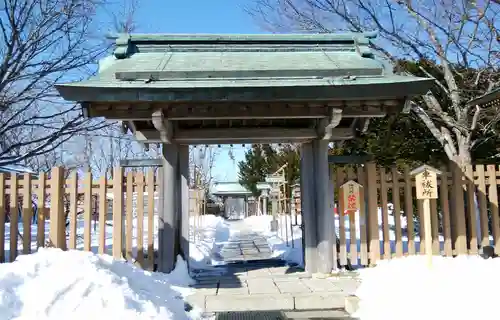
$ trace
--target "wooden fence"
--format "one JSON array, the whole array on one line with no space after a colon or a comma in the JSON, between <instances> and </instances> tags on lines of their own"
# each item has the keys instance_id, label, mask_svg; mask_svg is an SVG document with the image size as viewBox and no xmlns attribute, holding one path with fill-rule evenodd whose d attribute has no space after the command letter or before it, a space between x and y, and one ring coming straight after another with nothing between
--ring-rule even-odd
<instances>
[{"instance_id":1,"label":"wooden fence","mask_svg":"<svg viewBox=\"0 0 500 320\"><path fill-rule=\"evenodd\" d=\"M452 256L459 254L478 254L478 240L480 245L494 245L497 255L500 249L500 227L498 205L498 187L500 183L500 172L497 165L483 165L469 166L463 171L456 167L451 170L441 168L443 173L438 179L438 199L431 200L432 234L426 235L423 229L423 216L422 200L415 200L415 179L410 174L410 168L377 168L372 162L364 165L340 166L331 167L330 175L336 190L335 200L341 185L350 180L356 181L363 186L360 197L366 201L361 201L361 211L357 214L337 219L339 234L338 252L341 265L346 265L349 258L352 265L370 265L378 260L425 253L425 238L432 237L433 253L437 255ZM341 206L337 212L345 212Z\"/></svg>"},{"instance_id":2,"label":"wooden fence","mask_svg":"<svg viewBox=\"0 0 500 320\"><path fill-rule=\"evenodd\" d=\"M64 249L68 248L112 254L116 258L125 258L136 263L144 268L153 269L154 263L155 222L154 217L156 209L155 196L159 191L157 174L152 168L145 174L141 172L124 172L123 168L114 168L112 180L101 177L98 181L94 181L91 173L85 173L79 178L75 171L65 178L63 168L54 168L49 175L44 173L36 175L27 174L21 175L0 173L0 262L14 261L18 254L28 254L39 247L52 246Z\"/></svg>"},{"instance_id":3,"label":"wooden fence","mask_svg":"<svg viewBox=\"0 0 500 320\"><path fill-rule=\"evenodd\" d=\"M94 180L90 172L78 177L75 172L66 177L62 168L55 168L48 174L30 175L0 174L0 262L13 261L19 253L28 254L39 247L46 246L49 238L51 246L112 254L116 258L124 258L148 269L153 269L155 248L154 215L158 209L155 200L159 192L158 173L152 169L147 172L124 172L124 168L115 168L112 179L101 178ZM362 200L360 213L338 218L339 238L338 252L341 264L370 265L378 260L424 253L424 240L428 235L433 239L433 253L448 256L459 254L478 254L478 245L494 245L497 255L500 249L500 223L498 207L499 198L500 172L497 165L479 165L467 167L465 173L456 167L452 170L442 169L443 173L438 179L439 199L431 200L432 235L424 234L422 219L422 203L415 199L415 180L409 173L411 168L377 168L372 162L364 165L337 166L330 172L336 192L343 183L353 179L361 184ZM342 213L344 209L338 208L337 212Z\"/></svg>"}]
</instances>

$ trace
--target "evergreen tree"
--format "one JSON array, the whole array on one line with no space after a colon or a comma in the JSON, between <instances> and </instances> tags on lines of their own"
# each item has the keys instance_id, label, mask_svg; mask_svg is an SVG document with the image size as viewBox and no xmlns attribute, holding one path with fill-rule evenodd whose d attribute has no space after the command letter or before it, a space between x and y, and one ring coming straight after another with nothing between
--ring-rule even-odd
<instances>
[{"instance_id":1,"label":"evergreen tree","mask_svg":"<svg viewBox=\"0 0 500 320\"><path fill-rule=\"evenodd\" d=\"M238 172L240 184L250 190L254 196L258 196L259 192L256 187L257 183L264 181L265 177L268 173L268 164L267 164L263 149L263 146L259 144L254 144L252 148L245 153L245 160L238 162L239 174Z\"/></svg>"},{"instance_id":2,"label":"evergreen tree","mask_svg":"<svg viewBox=\"0 0 500 320\"><path fill-rule=\"evenodd\" d=\"M252 148L245 153L245 160L238 162L239 172L239 182L248 189L256 196L260 194L256 187L257 183L265 181L266 176L273 173L286 163L285 173L285 177L289 186L293 184L298 180L300 173L300 156L297 148L289 144L275 147L271 145L253 145ZM290 193L290 187L286 190Z\"/></svg>"}]
</instances>

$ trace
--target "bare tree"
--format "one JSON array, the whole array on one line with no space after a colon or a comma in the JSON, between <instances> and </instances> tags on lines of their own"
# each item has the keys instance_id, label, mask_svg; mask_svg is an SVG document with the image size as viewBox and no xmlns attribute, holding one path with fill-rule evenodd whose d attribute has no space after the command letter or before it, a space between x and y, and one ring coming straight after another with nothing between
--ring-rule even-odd
<instances>
[{"instance_id":1,"label":"bare tree","mask_svg":"<svg viewBox=\"0 0 500 320\"><path fill-rule=\"evenodd\" d=\"M411 109L426 126L443 147L449 159L462 166L471 163L471 150L489 136L496 135L498 110L487 110L477 106L468 106L467 101L492 89L500 84L499 68L500 58L500 7L497 0L485 0L480 3L458 0L318 0L255 0L254 6L247 11L261 23L274 31L293 31L326 33L341 30L361 32L376 30L380 37L372 44L376 52L395 63L404 60L428 62L419 64L418 74L436 77L436 87L425 95L412 101ZM403 68L400 72L409 72Z\"/></svg>"},{"instance_id":2,"label":"bare tree","mask_svg":"<svg viewBox=\"0 0 500 320\"><path fill-rule=\"evenodd\" d=\"M52 152L77 135L87 133L91 134L107 126L104 121L84 118L78 105L71 105L61 100L54 88L54 84L61 82L69 82L84 78L95 72L97 62L108 50L110 45L99 31L102 27L96 17L109 2L105 0L5 0L0 3L0 165L23 162L28 159ZM132 13L136 5L122 18L115 17L113 23L122 30L129 31L133 25Z\"/></svg>"},{"instance_id":3,"label":"bare tree","mask_svg":"<svg viewBox=\"0 0 500 320\"><path fill-rule=\"evenodd\" d=\"M219 149L215 147L211 146L204 146L200 146L192 147L190 151L190 164L192 181L191 185L194 187L204 189L208 193L214 178L213 174L213 170L216 160L220 153Z\"/></svg>"}]
</instances>

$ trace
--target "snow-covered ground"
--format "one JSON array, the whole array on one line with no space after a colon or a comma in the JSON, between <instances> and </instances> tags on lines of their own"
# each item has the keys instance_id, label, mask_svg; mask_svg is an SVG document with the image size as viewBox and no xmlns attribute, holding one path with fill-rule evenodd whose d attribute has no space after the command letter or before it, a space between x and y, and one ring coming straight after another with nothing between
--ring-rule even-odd
<instances>
[{"instance_id":1,"label":"snow-covered ground","mask_svg":"<svg viewBox=\"0 0 500 320\"><path fill-rule=\"evenodd\" d=\"M297 223L299 224L292 227L292 222L289 216L279 216L278 222L279 224L278 232L271 232L271 224L272 216L268 215L261 215L259 216L251 216L245 219L245 223L249 225L252 230L263 234L267 239L267 241L273 251L273 256L284 260L291 264L296 264L303 267L302 240L302 231L300 227L300 215Z\"/></svg>"},{"instance_id":2,"label":"snow-covered ground","mask_svg":"<svg viewBox=\"0 0 500 320\"><path fill-rule=\"evenodd\" d=\"M361 299L359 309L354 317L363 320L418 320L427 319L432 320L455 319L459 320L474 319L498 319L499 315L495 307L499 301L497 291L500 286L500 259L493 259L485 260L477 256L450 258L434 256L432 268L427 268L426 256L411 256L387 261L380 261L375 268L364 269L359 272L363 282L355 294Z\"/></svg>"},{"instance_id":3,"label":"snow-covered ground","mask_svg":"<svg viewBox=\"0 0 500 320\"><path fill-rule=\"evenodd\" d=\"M185 263L180 259L174 271L169 274L153 273L142 270L124 262L114 260L108 255L98 255L88 252L73 250L63 252L58 249L40 248L37 253L18 257L15 262L0 264L0 319L127 319L199 319L199 310L192 310L189 316L184 310L184 298L192 292L188 286L194 281L189 277Z\"/></svg>"},{"instance_id":4,"label":"snow-covered ground","mask_svg":"<svg viewBox=\"0 0 500 320\"><path fill-rule=\"evenodd\" d=\"M211 257L214 249L217 244L227 241L230 235L230 230L228 225L222 217L211 215L205 215L196 218L192 217L191 219L190 242L190 268L199 269L205 269L214 264ZM196 223L193 219L197 219Z\"/></svg>"},{"instance_id":5,"label":"snow-covered ground","mask_svg":"<svg viewBox=\"0 0 500 320\"><path fill-rule=\"evenodd\" d=\"M99 244L100 227L98 221L92 221L91 226L91 251L98 254ZM111 254L113 241L113 220L109 220L105 222L105 253ZM84 220L78 217L76 225L76 249L83 250L84 244ZM135 216L132 221L132 244L134 257L136 256L139 236L137 230L138 220ZM7 260L8 260L10 248L10 236L11 228L10 223L5 223L5 241L4 246ZM145 252L147 252L148 244L148 219L145 215L143 223L143 248ZM31 248L32 252L35 252L37 248L37 225L33 224L31 227ZM158 249L158 230L157 215L154 215L153 220L153 247ZM23 244L22 237L24 233L24 228L21 221L18 225L18 254L22 253ZM44 227L45 240L47 241L49 237L50 221L46 221ZM126 230L126 221L124 221L124 230ZM68 233L69 228L68 226L67 233Z\"/></svg>"}]
</instances>

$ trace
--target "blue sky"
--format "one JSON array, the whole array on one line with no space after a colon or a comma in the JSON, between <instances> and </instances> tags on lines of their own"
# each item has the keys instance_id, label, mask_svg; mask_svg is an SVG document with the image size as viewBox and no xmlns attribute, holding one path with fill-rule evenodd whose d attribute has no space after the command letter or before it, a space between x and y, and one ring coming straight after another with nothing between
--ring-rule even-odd
<instances>
[{"instance_id":1,"label":"blue sky","mask_svg":"<svg viewBox=\"0 0 500 320\"><path fill-rule=\"evenodd\" d=\"M202 0L180 0L175 1L155 0L143 0L139 2L136 14L137 32L178 33L263 33L259 27L243 9L248 2L244 0L214 0L210 1Z\"/></svg>"},{"instance_id":2,"label":"blue sky","mask_svg":"<svg viewBox=\"0 0 500 320\"><path fill-rule=\"evenodd\" d=\"M138 33L264 33L244 10L246 0L215 0L211 1L199 0L168 1L162 0L144 0L139 3L135 17ZM229 146L222 146L220 153L217 158L213 174L218 181L237 181L237 163L244 158L245 149L241 145L233 147L234 163L228 156Z\"/></svg>"}]
</instances>

